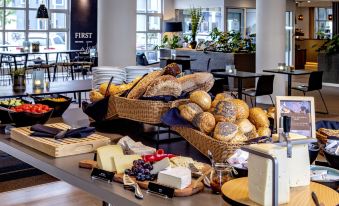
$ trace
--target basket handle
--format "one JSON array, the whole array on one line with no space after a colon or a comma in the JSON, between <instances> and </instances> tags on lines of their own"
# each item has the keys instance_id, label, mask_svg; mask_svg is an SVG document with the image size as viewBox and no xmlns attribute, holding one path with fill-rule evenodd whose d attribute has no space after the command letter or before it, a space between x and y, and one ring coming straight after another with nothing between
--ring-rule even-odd
<instances>
[{"instance_id":1,"label":"basket handle","mask_svg":"<svg viewBox=\"0 0 339 206\"><path fill-rule=\"evenodd\" d=\"M109 96L110 95L109 90L112 82L114 78L114 76L111 77L105 92L105 97Z\"/></svg>"}]
</instances>

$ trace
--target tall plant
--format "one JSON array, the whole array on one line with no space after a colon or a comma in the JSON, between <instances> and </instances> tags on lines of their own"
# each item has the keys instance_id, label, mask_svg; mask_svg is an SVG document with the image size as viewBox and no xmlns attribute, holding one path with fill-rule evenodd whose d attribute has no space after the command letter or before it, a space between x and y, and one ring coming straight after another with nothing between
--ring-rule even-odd
<instances>
[{"instance_id":1,"label":"tall plant","mask_svg":"<svg viewBox=\"0 0 339 206\"><path fill-rule=\"evenodd\" d=\"M196 39L197 32L200 25L203 21L204 19L202 15L202 9L200 8L194 8L194 7L190 9L191 22L192 40L193 41L197 40Z\"/></svg>"}]
</instances>

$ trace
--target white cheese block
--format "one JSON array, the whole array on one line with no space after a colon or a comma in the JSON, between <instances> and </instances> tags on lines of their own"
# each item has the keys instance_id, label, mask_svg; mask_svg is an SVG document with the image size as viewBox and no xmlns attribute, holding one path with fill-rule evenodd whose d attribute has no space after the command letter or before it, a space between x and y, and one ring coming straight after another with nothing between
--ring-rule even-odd
<instances>
[{"instance_id":1,"label":"white cheese block","mask_svg":"<svg viewBox=\"0 0 339 206\"><path fill-rule=\"evenodd\" d=\"M172 168L159 172L157 182L160 184L171 187L177 189L183 189L187 187L191 184L191 172L188 168L180 167L175 167L177 168Z\"/></svg>"},{"instance_id":2,"label":"white cheese block","mask_svg":"<svg viewBox=\"0 0 339 206\"><path fill-rule=\"evenodd\" d=\"M272 161L268 159L252 154L249 155L248 166L249 192L249 198L253 201L259 204L266 206L272 205L272 184L273 186L272 177ZM272 144L259 144L250 146L254 149L263 152L267 154L273 155L277 158L278 162L278 185L279 183L278 192L278 203L281 204L289 203L290 195L289 178L287 161L287 156L286 149Z\"/></svg>"},{"instance_id":3,"label":"white cheese block","mask_svg":"<svg viewBox=\"0 0 339 206\"><path fill-rule=\"evenodd\" d=\"M160 161L156 162L153 165L153 169L149 172L152 174L157 174L161 171L166 169L170 167L170 159L167 157L165 158Z\"/></svg>"},{"instance_id":4,"label":"white cheese block","mask_svg":"<svg viewBox=\"0 0 339 206\"><path fill-rule=\"evenodd\" d=\"M115 167L112 160L113 156L119 155L117 156L119 156L123 155L123 151L121 147L122 146L116 145L106 145L108 146L104 146L97 149L97 159L98 167L106 171L112 172L116 171Z\"/></svg>"},{"instance_id":5,"label":"white cheese block","mask_svg":"<svg viewBox=\"0 0 339 206\"><path fill-rule=\"evenodd\" d=\"M289 179L290 187L293 187L306 186L310 184L310 164L308 147L307 143L302 145L293 145L292 150L292 157L287 159L288 161L288 169L290 180Z\"/></svg>"},{"instance_id":6,"label":"white cheese block","mask_svg":"<svg viewBox=\"0 0 339 206\"><path fill-rule=\"evenodd\" d=\"M127 169L131 169L133 165L133 161L136 160L141 159L141 156L139 155L117 155L112 157L112 161L116 172L118 174L122 174Z\"/></svg>"}]
</instances>

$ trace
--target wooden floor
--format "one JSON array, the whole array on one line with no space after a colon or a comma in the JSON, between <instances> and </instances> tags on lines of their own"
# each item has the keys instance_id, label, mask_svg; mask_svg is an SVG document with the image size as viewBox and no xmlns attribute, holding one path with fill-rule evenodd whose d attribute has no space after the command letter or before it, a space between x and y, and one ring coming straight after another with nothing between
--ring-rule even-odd
<instances>
[{"instance_id":1,"label":"wooden floor","mask_svg":"<svg viewBox=\"0 0 339 206\"><path fill-rule=\"evenodd\" d=\"M66 183L61 181L55 182L21 189L8 192L0 193L0 205L3 206L98 206L102 205L102 202L94 197L85 192L74 187Z\"/></svg>"}]
</instances>

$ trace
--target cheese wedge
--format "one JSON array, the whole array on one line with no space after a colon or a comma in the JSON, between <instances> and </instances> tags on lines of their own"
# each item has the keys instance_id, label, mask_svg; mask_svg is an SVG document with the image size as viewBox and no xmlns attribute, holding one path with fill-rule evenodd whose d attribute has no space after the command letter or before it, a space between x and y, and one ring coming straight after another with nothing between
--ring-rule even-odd
<instances>
[{"instance_id":1,"label":"cheese wedge","mask_svg":"<svg viewBox=\"0 0 339 206\"><path fill-rule=\"evenodd\" d=\"M149 172L152 174L157 174L161 171L166 169L170 167L171 165L170 159L167 157L165 158L160 161L156 162L153 165L153 169Z\"/></svg>"},{"instance_id":2,"label":"cheese wedge","mask_svg":"<svg viewBox=\"0 0 339 206\"><path fill-rule=\"evenodd\" d=\"M187 187L191 184L191 171L187 168L181 167L177 167L169 169L159 172L157 182L160 184L171 187L177 189L183 189Z\"/></svg>"},{"instance_id":3,"label":"cheese wedge","mask_svg":"<svg viewBox=\"0 0 339 206\"><path fill-rule=\"evenodd\" d=\"M133 165L133 161L136 160L141 159L141 156L139 155L117 155L112 157L112 160L114 168L117 174L123 174L126 169L131 169Z\"/></svg>"},{"instance_id":4,"label":"cheese wedge","mask_svg":"<svg viewBox=\"0 0 339 206\"><path fill-rule=\"evenodd\" d=\"M123 151L121 147L122 146L116 145L106 145L108 146L104 146L97 149L97 159L98 167L103 170L111 172L117 171L116 170L112 160L113 156L117 156L115 155L121 156L123 155Z\"/></svg>"},{"instance_id":5,"label":"cheese wedge","mask_svg":"<svg viewBox=\"0 0 339 206\"><path fill-rule=\"evenodd\" d=\"M267 159L250 153L248 161L249 197L252 201L264 206L268 206L272 205L272 184L273 186L272 177L272 160ZM279 184L278 191L278 205L288 203L290 198L290 190L289 183L288 164L286 149L272 144L259 144L250 146L254 149L263 152L267 154L273 155L277 158L278 162L278 180Z\"/></svg>"}]
</instances>

